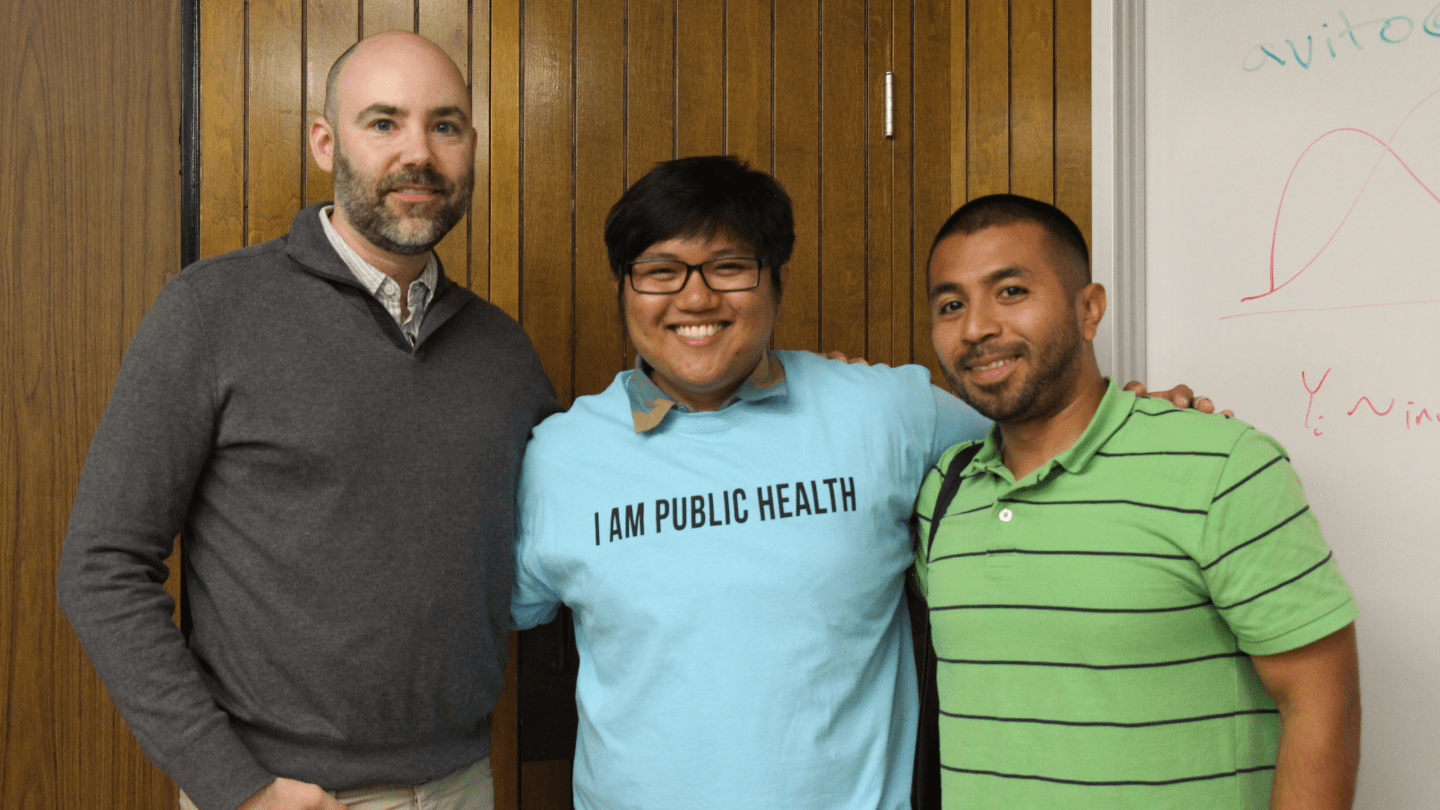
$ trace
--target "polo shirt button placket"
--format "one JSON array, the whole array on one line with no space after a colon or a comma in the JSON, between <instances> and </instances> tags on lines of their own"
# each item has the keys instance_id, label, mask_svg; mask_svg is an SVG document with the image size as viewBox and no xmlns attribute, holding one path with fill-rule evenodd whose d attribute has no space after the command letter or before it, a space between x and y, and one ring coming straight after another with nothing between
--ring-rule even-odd
<instances>
[{"instance_id":1,"label":"polo shirt button placket","mask_svg":"<svg viewBox=\"0 0 1440 810\"><path fill-rule=\"evenodd\" d=\"M1010 534L1014 513L1012 509L1003 505L997 500L991 512L1000 524L994 531L987 533L990 538L990 546L987 550L985 565L987 574L992 577L1009 578L1015 574L1016 555L1012 551L1017 547Z\"/></svg>"}]
</instances>

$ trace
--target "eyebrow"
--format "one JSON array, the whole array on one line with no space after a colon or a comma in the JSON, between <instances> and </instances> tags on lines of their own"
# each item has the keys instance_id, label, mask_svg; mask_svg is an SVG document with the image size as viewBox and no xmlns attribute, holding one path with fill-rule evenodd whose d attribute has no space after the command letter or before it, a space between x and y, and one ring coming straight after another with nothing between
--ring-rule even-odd
<instances>
[{"instance_id":1,"label":"eyebrow","mask_svg":"<svg viewBox=\"0 0 1440 810\"><path fill-rule=\"evenodd\" d=\"M1029 274L1023 269L1015 266L1007 266L991 272L982 279L982 283L987 286L993 285L1007 279L1023 277ZM932 287L929 293L929 299L933 301L937 297L950 293L957 293L961 291L959 285L953 282L943 282Z\"/></svg>"},{"instance_id":2,"label":"eyebrow","mask_svg":"<svg viewBox=\"0 0 1440 810\"><path fill-rule=\"evenodd\" d=\"M381 102L377 102L366 107L356 114L355 119L358 122L368 117L375 116L383 116L398 117L405 114L405 110L395 105ZM428 114L430 118L454 118L469 123L469 116L456 104L432 109Z\"/></svg>"}]
</instances>

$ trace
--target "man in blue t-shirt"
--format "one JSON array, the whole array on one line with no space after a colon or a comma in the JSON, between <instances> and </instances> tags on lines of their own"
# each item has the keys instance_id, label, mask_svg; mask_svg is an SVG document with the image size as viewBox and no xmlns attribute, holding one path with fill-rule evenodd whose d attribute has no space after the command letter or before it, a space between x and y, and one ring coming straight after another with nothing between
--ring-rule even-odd
<instances>
[{"instance_id":1,"label":"man in blue t-shirt","mask_svg":"<svg viewBox=\"0 0 1440 810\"><path fill-rule=\"evenodd\" d=\"M902 583L911 558L907 524L921 477L946 447L985 435L989 422L930 382L925 368L852 365L804 353L769 350L795 236L789 199L774 179L730 157L695 157L661 163L629 189L609 213L605 233L613 282L638 363L601 394L585 397L537 427L522 464L514 619L521 628L548 621L563 603L573 610L580 659L574 797L577 808L746 808L894 810L908 807L917 712L916 681Z\"/></svg>"}]
</instances>

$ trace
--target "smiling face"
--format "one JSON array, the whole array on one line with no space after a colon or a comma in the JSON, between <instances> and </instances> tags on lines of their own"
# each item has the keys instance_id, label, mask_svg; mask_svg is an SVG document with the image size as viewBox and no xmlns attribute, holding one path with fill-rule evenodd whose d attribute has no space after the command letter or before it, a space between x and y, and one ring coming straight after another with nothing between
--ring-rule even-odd
<instances>
[{"instance_id":1,"label":"smiling face","mask_svg":"<svg viewBox=\"0 0 1440 810\"><path fill-rule=\"evenodd\" d=\"M475 131L470 123L470 95L458 70L440 48L415 35L392 32L363 41L342 68L336 84L338 99L331 104L335 121L319 117L311 130L311 149L321 169L334 172L336 208L331 223L355 247L352 236L358 236L375 249L395 256L416 256L429 250L463 217L469 207L474 179Z\"/></svg>"},{"instance_id":2,"label":"smiling face","mask_svg":"<svg viewBox=\"0 0 1440 810\"><path fill-rule=\"evenodd\" d=\"M1094 283L1077 288L1062 263L1068 259L1038 223L1023 221L945 237L934 249L929 267L932 338L943 372L958 395L978 411L1004 425L1042 421L1057 414L1074 399L1093 367L1093 352L1089 346L1104 311L1104 290Z\"/></svg>"},{"instance_id":3,"label":"smiling face","mask_svg":"<svg viewBox=\"0 0 1440 810\"><path fill-rule=\"evenodd\" d=\"M693 411L715 410L738 389L766 354L777 317L781 293L788 278L788 268L782 268L778 289L768 269L762 269L760 286L750 290L730 292L711 291L697 272L691 274L685 287L677 293L658 295L636 293L628 277L617 279L627 331L640 356L652 367L651 378L662 391ZM635 261L670 260L693 264L729 257L752 257L750 247L723 233L712 238L678 237L652 244Z\"/></svg>"}]
</instances>

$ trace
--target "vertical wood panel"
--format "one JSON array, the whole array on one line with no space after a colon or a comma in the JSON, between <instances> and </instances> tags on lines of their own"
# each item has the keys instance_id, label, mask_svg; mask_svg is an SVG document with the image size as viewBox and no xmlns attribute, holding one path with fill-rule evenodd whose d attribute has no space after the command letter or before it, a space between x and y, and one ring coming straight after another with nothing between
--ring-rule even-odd
<instances>
[{"instance_id":1,"label":"vertical wood panel","mask_svg":"<svg viewBox=\"0 0 1440 810\"><path fill-rule=\"evenodd\" d=\"M866 355L866 143L866 14L864 0L828 0L821 7L822 20L821 95L820 301L821 347L854 356Z\"/></svg>"},{"instance_id":2,"label":"vertical wood panel","mask_svg":"<svg viewBox=\"0 0 1440 810\"><path fill-rule=\"evenodd\" d=\"M950 184L951 192L949 209L956 208L968 199L969 133L969 2L959 3L947 3L950 21L949 77L950 81L947 97L950 104ZM946 0L933 0L940 3Z\"/></svg>"},{"instance_id":3,"label":"vertical wood panel","mask_svg":"<svg viewBox=\"0 0 1440 810\"><path fill-rule=\"evenodd\" d=\"M520 168L521 98L520 92L521 36L521 0L493 0L491 7L491 64L490 237L490 253L488 291L490 301L515 318L520 316L520 219L521 215Z\"/></svg>"},{"instance_id":4,"label":"vertical wood panel","mask_svg":"<svg viewBox=\"0 0 1440 810\"><path fill-rule=\"evenodd\" d=\"M303 86L305 109L302 125L303 136L308 138L309 123L324 113L326 82L331 65L343 52L357 41L358 23L358 0L305 0L306 15L304 52L305 78ZM304 174L301 206L333 198L332 176L318 167L309 151L307 141L303 146L304 155L303 164Z\"/></svg>"},{"instance_id":5,"label":"vertical wood panel","mask_svg":"<svg viewBox=\"0 0 1440 810\"><path fill-rule=\"evenodd\" d=\"M913 196L911 241L914 271L912 281L913 314L911 328L914 361L930 367L933 381L943 384L931 345L926 266L931 240L956 205L954 186L963 196L965 156L964 49L964 4L952 4L947 0L915 0L913 16L913 105L910 118L913 122ZM943 71L933 67L947 63L958 54L958 58ZM951 171L952 162L960 171ZM952 37L958 29L958 42Z\"/></svg>"},{"instance_id":6,"label":"vertical wood panel","mask_svg":"<svg viewBox=\"0 0 1440 810\"><path fill-rule=\"evenodd\" d=\"M785 295L774 342L778 348L816 350L820 349L819 246L820 181L819 164L820 130L820 25L818 0L775 0L774 93L774 174L792 198L795 218L796 243L791 262L791 283Z\"/></svg>"},{"instance_id":7,"label":"vertical wood panel","mask_svg":"<svg viewBox=\"0 0 1440 810\"><path fill-rule=\"evenodd\" d=\"M724 97L727 114L725 151L749 161L754 168L766 171L771 169L772 136L771 115L772 106L771 0L729 0L725 5L724 45L726 56L726 77Z\"/></svg>"},{"instance_id":8,"label":"vertical wood panel","mask_svg":"<svg viewBox=\"0 0 1440 810\"><path fill-rule=\"evenodd\" d=\"M1011 179L1010 190L1014 193L1053 203L1054 187L1054 0L1012 0L1010 44L1010 97Z\"/></svg>"},{"instance_id":9,"label":"vertical wood panel","mask_svg":"<svg viewBox=\"0 0 1440 810\"><path fill-rule=\"evenodd\" d=\"M245 80L247 58L245 32L245 9L242 3L207 2L200 4L200 29L201 45L199 49L201 88L199 140L201 153L200 256L207 257L242 247L245 243L246 136L245 103L247 94Z\"/></svg>"},{"instance_id":10,"label":"vertical wood panel","mask_svg":"<svg viewBox=\"0 0 1440 810\"><path fill-rule=\"evenodd\" d=\"M988 194L1008 191L1010 187L1009 164L1009 28L1007 0L972 0L968 4L967 57L968 98L967 129L967 184L965 200Z\"/></svg>"},{"instance_id":11,"label":"vertical wood panel","mask_svg":"<svg viewBox=\"0 0 1440 810\"><path fill-rule=\"evenodd\" d=\"M891 185L891 217L890 228L891 308L888 328L891 351L889 363L895 365L914 362L915 353L911 338L916 313L912 301L914 266L912 260L913 205L913 136L912 132L913 42L910 27L913 14L913 0L891 0L885 21L885 34L893 50L889 65L894 74L894 136L889 140Z\"/></svg>"},{"instance_id":12,"label":"vertical wood panel","mask_svg":"<svg viewBox=\"0 0 1440 810\"><path fill-rule=\"evenodd\" d=\"M627 11L626 72L626 184L631 184L642 176L657 162L674 158L675 129L674 34L673 5L665 0L630 0Z\"/></svg>"},{"instance_id":13,"label":"vertical wood panel","mask_svg":"<svg viewBox=\"0 0 1440 810\"><path fill-rule=\"evenodd\" d=\"M726 119L725 99L728 57L724 32L726 4L712 0L677 0L675 7L676 95L676 156L719 154L725 150Z\"/></svg>"},{"instance_id":14,"label":"vertical wood panel","mask_svg":"<svg viewBox=\"0 0 1440 810\"><path fill-rule=\"evenodd\" d=\"M1055 204L1073 218L1088 241L1091 235L1091 111L1090 0L1055 0Z\"/></svg>"},{"instance_id":15,"label":"vertical wood panel","mask_svg":"<svg viewBox=\"0 0 1440 810\"><path fill-rule=\"evenodd\" d=\"M625 152L624 104L624 0L587 0L577 3L576 112L575 312L574 355L576 396L601 392L626 365L626 341L608 268L603 232L604 217L626 188L623 164L617 157Z\"/></svg>"},{"instance_id":16,"label":"vertical wood panel","mask_svg":"<svg viewBox=\"0 0 1440 810\"><path fill-rule=\"evenodd\" d=\"M255 244L286 234L301 202L300 180L302 155L300 133L305 124L301 89L304 65L301 54L301 0L250 0L248 6L250 19L248 149L248 215L247 244Z\"/></svg>"},{"instance_id":17,"label":"vertical wood panel","mask_svg":"<svg viewBox=\"0 0 1440 810\"><path fill-rule=\"evenodd\" d=\"M57 606L54 585L60 548L85 452L110 391L126 344L159 287L179 268L179 240L179 5L171 0L142 0L122 7L58 0L51 3L10 3L0 9L0 75L6 76L4 114L0 121L0 312L9 336L0 350L0 511L6 518L0 530L0 760L0 807L51 810L81 807L162 807L174 803L174 788L146 760L122 723Z\"/></svg>"},{"instance_id":18,"label":"vertical wood panel","mask_svg":"<svg viewBox=\"0 0 1440 810\"><path fill-rule=\"evenodd\" d=\"M505 675L506 689L502 692L490 717L492 744L490 756L494 790L494 810L517 810L520 805L520 765L518 759L518 634L512 631L508 635L508 649Z\"/></svg>"},{"instance_id":19,"label":"vertical wood panel","mask_svg":"<svg viewBox=\"0 0 1440 810\"><path fill-rule=\"evenodd\" d=\"M522 134L522 193L524 202L522 229L522 269L524 281L521 304L522 320L563 403L573 398L571 339L573 334L573 155L572 6L569 0L527 0L523 6L523 99L525 122Z\"/></svg>"},{"instance_id":20,"label":"vertical wood panel","mask_svg":"<svg viewBox=\"0 0 1440 810\"><path fill-rule=\"evenodd\" d=\"M476 131L475 185L468 222L470 235L465 282L477 295L488 299L490 272L490 207L492 123L491 106L491 17L489 0L470 0L469 37L470 41L469 72L472 106L472 123Z\"/></svg>"},{"instance_id":21,"label":"vertical wood panel","mask_svg":"<svg viewBox=\"0 0 1440 810\"><path fill-rule=\"evenodd\" d=\"M362 37L390 30L415 31L416 11L416 0L363 0Z\"/></svg>"},{"instance_id":22,"label":"vertical wood panel","mask_svg":"<svg viewBox=\"0 0 1440 810\"><path fill-rule=\"evenodd\" d=\"M469 13L466 0L417 0L418 16L418 32L440 46L457 66L462 76L469 80ZM472 225L471 217L467 214L436 246L434 250L450 278L464 284L468 281L469 273L470 234Z\"/></svg>"},{"instance_id":23,"label":"vertical wood panel","mask_svg":"<svg viewBox=\"0 0 1440 810\"><path fill-rule=\"evenodd\" d=\"M865 322L866 326L866 356L873 361L895 365L897 349L892 331L896 298L895 284L897 269L894 265L894 229L903 217L897 217L895 209L894 141L885 135L885 74L894 69L894 44L889 34L892 10L900 0L866 3L865 59L862 63L864 71L866 159L865 194L866 200L864 220L867 235L865 256L866 282Z\"/></svg>"}]
</instances>

